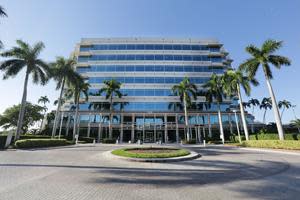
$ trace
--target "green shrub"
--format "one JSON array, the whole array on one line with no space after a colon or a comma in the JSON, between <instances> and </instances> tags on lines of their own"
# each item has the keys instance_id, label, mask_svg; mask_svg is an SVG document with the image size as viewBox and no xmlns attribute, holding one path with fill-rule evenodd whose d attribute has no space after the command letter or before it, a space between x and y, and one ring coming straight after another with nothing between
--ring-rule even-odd
<instances>
[{"instance_id":1,"label":"green shrub","mask_svg":"<svg viewBox=\"0 0 300 200\"><path fill-rule=\"evenodd\" d=\"M114 139L104 138L102 141L102 143L111 144L115 144L116 143L116 139Z\"/></svg>"},{"instance_id":2,"label":"green shrub","mask_svg":"<svg viewBox=\"0 0 300 200\"><path fill-rule=\"evenodd\" d=\"M249 140L250 141L246 141L242 142L241 146L245 147L249 147L266 148L281 149L296 150L300 150L300 141L286 140Z\"/></svg>"},{"instance_id":3,"label":"green shrub","mask_svg":"<svg viewBox=\"0 0 300 200\"><path fill-rule=\"evenodd\" d=\"M260 134L252 135L249 136L249 140L279 140L278 134L276 133L268 133L264 134ZM300 140L300 134L296 134L297 133L293 134L285 134L285 140ZM232 136L230 139L231 142L238 142L238 136ZM245 140L245 136L243 135L241 135L241 139L242 141Z\"/></svg>"},{"instance_id":4,"label":"green shrub","mask_svg":"<svg viewBox=\"0 0 300 200\"><path fill-rule=\"evenodd\" d=\"M196 144L196 140L194 139L190 139L189 141L185 140L182 140L182 143L185 144Z\"/></svg>"},{"instance_id":5,"label":"green shrub","mask_svg":"<svg viewBox=\"0 0 300 200\"><path fill-rule=\"evenodd\" d=\"M20 138L21 140L26 139L50 139L51 137L52 136L44 135L38 135L27 134L23 135L20 135Z\"/></svg>"},{"instance_id":6,"label":"green shrub","mask_svg":"<svg viewBox=\"0 0 300 200\"><path fill-rule=\"evenodd\" d=\"M87 143L94 143L92 142L96 139L92 137L79 137L79 141L83 141Z\"/></svg>"},{"instance_id":7,"label":"green shrub","mask_svg":"<svg viewBox=\"0 0 300 200\"><path fill-rule=\"evenodd\" d=\"M112 151L112 154L125 157L138 158L164 158L177 157L189 155L190 153L189 151L185 149L167 148L160 148L152 147L150 148L129 148L117 149ZM153 149L158 149L162 150L161 152L151 152ZM133 152L129 150L141 150L141 152ZM162 151L165 150L172 150L174 151L165 152ZM150 152L149 152L146 151L149 150L151 151Z\"/></svg>"},{"instance_id":8,"label":"green shrub","mask_svg":"<svg viewBox=\"0 0 300 200\"><path fill-rule=\"evenodd\" d=\"M28 148L45 147L58 146L62 146L71 144L71 142L70 142L65 139L26 139L24 140L19 140L15 142L15 146L18 148Z\"/></svg>"}]
</instances>

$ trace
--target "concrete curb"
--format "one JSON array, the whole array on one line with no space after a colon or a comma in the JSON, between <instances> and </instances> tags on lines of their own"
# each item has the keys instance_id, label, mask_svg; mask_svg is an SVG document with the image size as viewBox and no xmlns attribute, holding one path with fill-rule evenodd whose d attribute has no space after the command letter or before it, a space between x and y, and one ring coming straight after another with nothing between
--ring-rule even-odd
<instances>
[{"instance_id":1,"label":"concrete curb","mask_svg":"<svg viewBox=\"0 0 300 200\"><path fill-rule=\"evenodd\" d=\"M299 152L295 152L291 150L287 150L275 149L277 150L271 149L256 148L246 147L247 148L243 147L239 147L239 149L249 151L255 151L260 152L273 153L282 154L291 155L295 155L300 156L300 150Z\"/></svg>"},{"instance_id":2,"label":"concrete curb","mask_svg":"<svg viewBox=\"0 0 300 200\"><path fill-rule=\"evenodd\" d=\"M190 151L190 154L185 156L169 158L131 158L119 156L115 155L111 153L114 150L110 151L104 152L105 156L112 158L114 158L128 161L137 162L151 162L160 163L173 162L177 162L191 160L196 159L201 157L201 155L193 151Z\"/></svg>"}]
</instances>

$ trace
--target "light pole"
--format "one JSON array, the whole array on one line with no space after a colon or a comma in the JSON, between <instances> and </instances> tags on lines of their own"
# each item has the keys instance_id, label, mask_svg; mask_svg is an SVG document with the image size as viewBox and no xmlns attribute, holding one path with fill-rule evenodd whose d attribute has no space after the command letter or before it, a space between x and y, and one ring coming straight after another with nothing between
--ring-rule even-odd
<instances>
[{"instance_id":1,"label":"light pole","mask_svg":"<svg viewBox=\"0 0 300 200\"><path fill-rule=\"evenodd\" d=\"M235 114L235 118L237 130L238 133L239 143L241 143L241 140L239 126L237 116L236 111L237 113L237 110L233 110L234 114Z\"/></svg>"}]
</instances>

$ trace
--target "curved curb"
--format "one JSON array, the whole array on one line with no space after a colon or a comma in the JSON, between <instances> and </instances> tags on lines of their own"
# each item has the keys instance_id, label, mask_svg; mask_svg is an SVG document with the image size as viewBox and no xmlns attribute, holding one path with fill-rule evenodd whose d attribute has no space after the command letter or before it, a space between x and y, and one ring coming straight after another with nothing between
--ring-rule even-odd
<instances>
[{"instance_id":1,"label":"curved curb","mask_svg":"<svg viewBox=\"0 0 300 200\"><path fill-rule=\"evenodd\" d=\"M196 152L192 151L190 151L190 154L185 156L178 157L164 158L132 158L119 156L112 154L113 149L112 151L109 151L105 152L106 156L115 158L119 159L124 160L135 162L151 162L160 163L173 162L177 162L191 160L196 159L201 157L201 155Z\"/></svg>"}]
</instances>

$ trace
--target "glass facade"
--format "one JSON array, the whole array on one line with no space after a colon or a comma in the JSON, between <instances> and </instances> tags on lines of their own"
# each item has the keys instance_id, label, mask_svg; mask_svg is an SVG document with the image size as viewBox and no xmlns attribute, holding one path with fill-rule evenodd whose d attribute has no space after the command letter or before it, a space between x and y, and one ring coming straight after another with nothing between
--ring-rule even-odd
<instances>
[{"instance_id":1,"label":"glass facade","mask_svg":"<svg viewBox=\"0 0 300 200\"><path fill-rule=\"evenodd\" d=\"M179 83L188 75L191 82L197 84L200 91L201 85L208 81L212 73L223 74L230 66L227 55L223 49L221 44L215 41L211 42L207 41L192 41L188 40L180 41L173 40L171 45L168 40L152 40L142 39L116 40L112 39L107 42L107 40L87 40L83 39L78 48L78 65L76 70L85 77L92 87L89 91L89 95L94 98L93 103L85 103L80 106L80 110L98 109L105 110L109 109L108 101L103 98L104 94L100 95L103 97L97 102L96 100L104 80L105 81L114 79L122 83L121 92L125 95L122 103L114 103L115 110L132 111L182 111L182 106L177 97L173 95L171 90L172 86ZM204 103L193 103L190 109L196 111L215 111L217 107L213 104L207 109ZM230 103L226 102L221 105L222 112L228 110ZM162 97L174 98L171 103L163 100ZM141 100L143 96L148 100ZM156 98L160 97L159 103Z\"/></svg>"}]
</instances>

